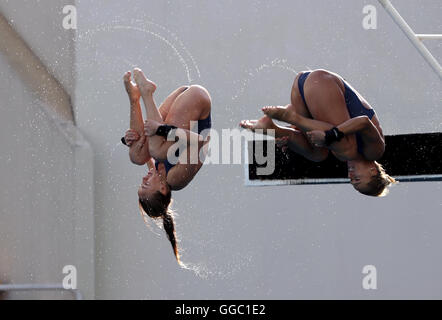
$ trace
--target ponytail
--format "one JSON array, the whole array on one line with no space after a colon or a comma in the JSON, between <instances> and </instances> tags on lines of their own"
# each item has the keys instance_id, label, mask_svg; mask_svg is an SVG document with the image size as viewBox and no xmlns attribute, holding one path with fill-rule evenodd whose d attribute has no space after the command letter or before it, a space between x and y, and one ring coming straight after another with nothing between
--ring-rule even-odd
<instances>
[{"instance_id":1,"label":"ponytail","mask_svg":"<svg viewBox=\"0 0 442 320\"><path fill-rule=\"evenodd\" d=\"M177 261L181 266L181 264L177 242L178 242L176 235L174 219L173 215L173 211L169 209L171 202L171 193L170 191L165 195L158 191L151 198L147 199L139 199L139 203L140 211L143 216L146 215L154 219L163 219L163 226L169 240L172 246L173 251Z\"/></svg>"},{"instance_id":2,"label":"ponytail","mask_svg":"<svg viewBox=\"0 0 442 320\"><path fill-rule=\"evenodd\" d=\"M181 263L177 245L177 240L176 236L175 225L173 217L173 212L169 211L167 211L162 215L163 221L163 226L165 231L172 246L177 262L181 265Z\"/></svg>"}]
</instances>

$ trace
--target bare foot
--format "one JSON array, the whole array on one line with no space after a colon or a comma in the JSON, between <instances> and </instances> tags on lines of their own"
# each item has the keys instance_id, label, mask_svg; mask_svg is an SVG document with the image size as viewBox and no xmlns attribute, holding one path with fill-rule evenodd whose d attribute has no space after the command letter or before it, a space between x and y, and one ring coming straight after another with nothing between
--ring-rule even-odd
<instances>
[{"instance_id":1,"label":"bare foot","mask_svg":"<svg viewBox=\"0 0 442 320\"><path fill-rule=\"evenodd\" d=\"M289 122L288 120L292 115L293 113L294 112L287 107L279 106L267 106L262 108L263 113L270 117L270 118L282 121Z\"/></svg>"},{"instance_id":2,"label":"bare foot","mask_svg":"<svg viewBox=\"0 0 442 320\"><path fill-rule=\"evenodd\" d=\"M135 68L133 72L134 74L134 79L142 95L143 94L153 94L157 88L156 84L152 81L146 78L142 70L138 68Z\"/></svg>"},{"instance_id":3,"label":"bare foot","mask_svg":"<svg viewBox=\"0 0 442 320\"><path fill-rule=\"evenodd\" d=\"M277 127L274 123L271 118L265 115L261 119L257 120L243 120L239 123L241 127L249 130L254 131L258 129L274 129Z\"/></svg>"},{"instance_id":4,"label":"bare foot","mask_svg":"<svg viewBox=\"0 0 442 320\"><path fill-rule=\"evenodd\" d=\"M131 72L129 71L127 71L124 75L123 79L124 81L125 88L127 92L131 103L138 103L139 99L140 99L140 92L136 84L132 81L131 80Z\"/></svg>"}]
</instances>

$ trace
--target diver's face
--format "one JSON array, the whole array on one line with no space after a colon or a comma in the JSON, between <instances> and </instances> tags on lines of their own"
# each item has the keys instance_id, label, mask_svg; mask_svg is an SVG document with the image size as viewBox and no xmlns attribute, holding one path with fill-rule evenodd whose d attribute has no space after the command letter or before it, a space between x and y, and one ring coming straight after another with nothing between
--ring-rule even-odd
<instances>
[{"instance_id":1,"label":"diver's face","mask_svg":"<svg viewBox=\"0 0 442 320\"><path fill-rule=\"evenodd\" d=\"M356 190L360 191L369 189L369 183L377 173L376 169L373 164L369 163L361 162L354 163L350 162L348 164L348 177L350 180L350 182Z\"/></svg>"},{"instance_id":2,"label":"diver's face","mask_svg":"<svg viewBox=\"0 0 442 320\"><path fill-rule=\"evenodd\" d=\"M140 199L147 199L152 196L158 191L164 194L167 192L167 187L166 174L164 164L160 163L156 171L155 167L150 169L146 176L143 177L142 182L138 190L138 195Z\"/></svg>"}]
</instances>

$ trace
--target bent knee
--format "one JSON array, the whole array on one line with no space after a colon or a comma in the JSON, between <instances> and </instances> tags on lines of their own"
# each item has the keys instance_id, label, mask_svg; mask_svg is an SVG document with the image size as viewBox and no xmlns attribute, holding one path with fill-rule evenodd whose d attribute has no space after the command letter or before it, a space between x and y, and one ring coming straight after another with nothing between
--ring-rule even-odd
<instances>
[{"instance_id":1,"label":"bent knee","mask_svg":"<svg viewBox=\"0 0 442 320\"><path fill-rule=\"evenodd\" d=\"M309 80L314 82L321 81L330 81L330 80L334 81L337 79L336 75L326 70L322 69L316 69L309 74L308 79Z\"/></svg>"},{"instance_id":2,"label":"bent knee","mask_svg":"<svg viewBox=\"0 0 442 320\"><path fill-rule=\"evenodd\" d=\"M341 80L337 75L330 72L322 69L318 69L311 72L306 81L305 82L305 87L304 89L306 97L312 97L312 95L316 95L318 88L322 90L331 90L328 92L335 92L339 94L343 94L345 89Z\"/></svg>"},{"instance_id":3,"label":"bent knee","mask_svg":"<svg viewBox=\"0 0 442 320\"><path fill-rule=\"evenodd\" d=\"M200 85L192 85L188 87L186 92L190 95L192 95L193 98L201 100L204 100L208 102L211 102L211 98L209 93L207 89Z\"/></svg>"},{"instance_id":4,"label":"bent knee","mask_svg":"<svg viewBox=\"0 0 442 320\"><path fill-rule=\"evenodd\" d=\"M206 116L210 113L211 109L211 98L209 92L203 87L199 85L191 85L187 91L191 98L195 103L195 107L196 105L200 110L200 115L202 115Z\"/></svg>"}]
</instances>

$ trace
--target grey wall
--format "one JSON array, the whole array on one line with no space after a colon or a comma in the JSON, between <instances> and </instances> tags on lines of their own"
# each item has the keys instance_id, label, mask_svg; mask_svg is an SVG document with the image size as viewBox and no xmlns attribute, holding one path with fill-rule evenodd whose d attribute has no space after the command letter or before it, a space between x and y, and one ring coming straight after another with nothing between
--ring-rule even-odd
<instances>
[{"instance_id":1,"label":"grey wall","mask_svg":"<svg viewBox=\"0 0 442 320\"><path fill-rule=\"evenodd\" d=\"M77 269L79 285L85 297L92 298L94 293L93 206L92 154L90 148L72 124L59 122L35 97L21 82L0 56L0 75L3 84L0 89L1 100L0 104L1 116L0 143L2 150L0 157L1 164L0 221L0 283L13 284L23 284L62 283L64 277L63 268L67 265L74 265ZM61 298L60 293L48 293L34 292L11 294L7 298Z\"/></svg>"},{"instance_id":2,"label":"grey wall","mask_svg":"<svg viewBox=\"0 0 442 320\"><path fill-rule=\"evenodd\" d=\"M73 265L77 268L78 283L84 298L93 298L95 286L94 275L94 247L93 184L92 149L71 121L61 121L59 116L39 98L38 94L26 85L26 78L46 77L42 69L31 75L29 70L20 73L10 65L6 56L0 52L0 147L0 257L0 284L61 284L64 277L63 268L67 265ZM33 51L47 67L69 90L73 91L73 37L66 34L60 23L62 15L59 1L0 1L0 11ZM13 292L5 298L64 298L71 299L73 295L57 292ZM17 48L9 47L13 53ZM47 87L50 92L55 88Z\"/></svg>"},{"instance_id":3,"label":"grey wall","mask_svg":"<svg viewBox=\"0 0 442 320\"><path fill-rule=\"evenodd\" d=\"M260 106L289 103L291 85L297 70L324 68L340 73L356 87L376 109L386 134L441 131L441 82L376 1L148 1L76 1L79 17L75 48L75 114L78 126L94 149L96 298L124 298L172 299L239 298L293 299L298 298L442 298L441 216L441 183L403 183L394 187L388 197L376 199L356 194L350 185L329 185L245 188L242 165L205 165L189 187L173 194L182 257L192 270L178 268L165 234L153 225L153 231L146 227L138 211L136 190L146 169L129 163L126 148L118 142L129 124L129 107L121 78L124 72L136 66L141 67L158 85L156 97L158 103L171 91L182 84L200 83L210 91L213 101L213 125L216 130L236 127L240 119L260 117ZM441 1L425 1L418 9L415 0L394 1L398 9L417 32L441 32ZM362 267L369 264L376 265L378 273L378 290L362 290ZM362 7L371 3L378 8L378 30L362 29ZM428 47L436 57L442 58L440 42L428 42ZM39 257L30 260L38 264Z\"/></svg>"},{"instance_id":4,"label":"grey wall","mask_svg":"<svg viewBox=\"0 0 442 320\"><path fill-rule=\"evenodd\" d=\"M64 30L61 22L63 17L62 9L66 5L75 3L75 1L63 0L42 0L38 1L30 0L0 0L0 10L36 55L41 59L43 63L49 70L61 83L69 94L73 96L74 88L74 44L72 40L74 35L74 30Z\"/></svg>"}]
</instances>

